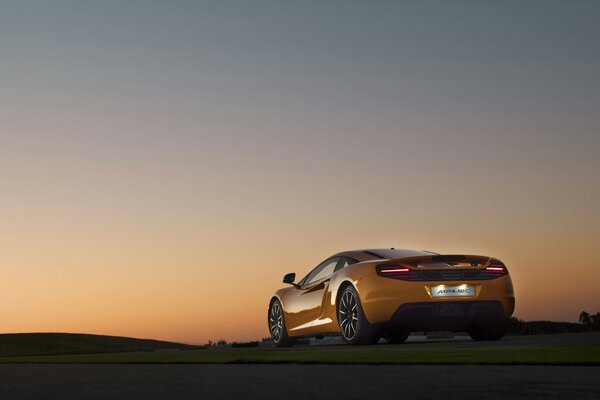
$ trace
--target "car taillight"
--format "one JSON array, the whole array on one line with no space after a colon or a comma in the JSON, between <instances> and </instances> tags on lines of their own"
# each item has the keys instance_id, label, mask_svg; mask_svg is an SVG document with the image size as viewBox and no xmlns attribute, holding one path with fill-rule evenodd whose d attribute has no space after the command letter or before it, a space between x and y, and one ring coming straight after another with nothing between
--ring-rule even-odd
<instances>
[{"instance_id":1,"label":"car taillight","mask_svg":"<svg viewBox=\"0 0 600 400\"><path fill-rule=\"evenodd\" d=\"M397 279L412 281L419 280L418 272L402 265L380 265L376 267L376 271L378 275L383 277Z\"/></svg>"},{"instance_id":2,"label":"car taillight","mask_svg":"<svg viewBox=\"0 0 600 400\"><path fill-rule=\"evenodd\" d=\"M399 273L410 272L410 269L408 268L381 268L379 271L379 272L384 274L391 273Z\"/></svg>"},{"instance_id":3,"label":"car taillight","mask_svg":"<svg viewBox=\"0 0 600 400\"><path fill-rule=\"evenodd\" d=\"M506 274L507 272L507 270L505 266L501 264L492 264L486 267L485 266L485 270L491 273L500 275L502 274Z\"/></svg>"}]
</instances>

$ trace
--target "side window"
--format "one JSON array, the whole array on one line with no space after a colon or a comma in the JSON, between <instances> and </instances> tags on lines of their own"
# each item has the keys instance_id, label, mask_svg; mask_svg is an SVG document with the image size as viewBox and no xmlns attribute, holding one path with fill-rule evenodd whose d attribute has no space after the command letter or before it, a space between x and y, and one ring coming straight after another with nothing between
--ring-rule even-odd
<instances>
[{"instance_id":1,"label":"side window","mask_svg":"<svg viewBox=\"0 0 600 400\"><path fill-rule=\"evenodd\" d=\"M348 266L356 263L357 261L351 258L347 257L343 257L341 261L336 269L336 271L340 269L344 268Z\"/></svg>"},{"instance_id":2,"label":"side window","mask_svg":"<svg viewBox=\"0 0 600 400\"><path fill-rule=\"evenodd\" d=\"M335 270L339 260L339 256L335 258L329 259L324 262L318 266L308 275L303 284L307 285L327 277L332 274Z\"/></svg>"}]
</instances>

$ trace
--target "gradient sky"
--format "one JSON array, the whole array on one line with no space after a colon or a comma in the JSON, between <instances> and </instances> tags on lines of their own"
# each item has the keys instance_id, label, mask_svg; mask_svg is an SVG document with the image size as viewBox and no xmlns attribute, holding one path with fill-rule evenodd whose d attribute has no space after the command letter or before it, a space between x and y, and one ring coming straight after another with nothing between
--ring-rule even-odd
<instances>
[{"instance_id":1,"label":"gradient sky","mask_svg":"<svg viewBox=\"0 0 600 400\"><path fill-rule=\"evenodd\" d=\"M495 256L505 261L511 271L517 298L515 316L526 319L576 320L580 311L600 312L598 248L600 244L600 7L599 1L439 1L27 1L0 2L0 332L64 331L122 335L201 343L209 339L246 340L267 336L266 308L284 273L295 271L301 276L330 254L347 249L390 246Z\"/></svg>"}]
</instances>

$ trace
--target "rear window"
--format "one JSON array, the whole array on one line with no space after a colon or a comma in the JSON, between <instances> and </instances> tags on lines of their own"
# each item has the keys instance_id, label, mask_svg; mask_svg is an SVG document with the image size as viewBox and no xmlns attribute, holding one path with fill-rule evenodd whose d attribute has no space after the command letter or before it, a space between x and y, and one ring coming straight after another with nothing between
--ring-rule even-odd
<instances>
[{"instance_id":1,"label":"rear window","mask_svg":"<svg viewBox=\"0 0 600 400\"><path fill-rule=\"evenodd\" d=\"M374 249L365 251L363 251L367 254L383 259L392 259L409 257L434 255L438 253L436 253L425 251L406 249Z\"/></svg>"}]
</instances>

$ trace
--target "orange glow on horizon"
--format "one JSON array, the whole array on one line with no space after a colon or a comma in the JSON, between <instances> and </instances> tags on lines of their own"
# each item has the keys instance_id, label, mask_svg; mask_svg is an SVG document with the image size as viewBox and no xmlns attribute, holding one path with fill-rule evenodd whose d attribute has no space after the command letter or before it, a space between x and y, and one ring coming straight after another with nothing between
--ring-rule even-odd
<instances>
[{"instance_id":1,"label":"orange glow on horizon","mask_svg":"<svg viewBox=\"0 0 600 400\"><path fill-rule=\"evenodd\" d=\"M0 300L4 306L3 332L38 332L43 331L92 333L151 338L199 344L220 339L231 341L255 340L268 335L265 321L266 309L271 292L282 285L281 278L285 273L295 271L299 278L322 259L341 249L377 246L371 242L361 246L356 234L348 234L348 245L344 246L342 238L336 238L328 245L313 238L311 243L293 246L285 241L264 243L275 240L274 236L247 241L235 249L217 247L212 251L182 243L162 247L159 241L148 243L144 252L134 248L109 253L99 245L95 252L100 255L95 260L70 249L87 247L74 243L59 250L37 243L38 255L53 251L56 259L65 259L64 263L47 259L40 259L31 254L14 261L4 280L10 283L0 295ZM588 277L599 274L592 264L587 262L583 251L575 258L564 255L546 259L535 256L546 249L523 254L516 238L497 245L490 239L478 235L478 246L468 246L453 236L452 245L440 243L426 247L431 250L452 253L466 248L465 253L491 254L502 259L507 265L512 276L516 294L516 316L525 319L576 320L581 309L595 312L594 280ZM566 258L580 268L564 268ZM543 245L543 240L527 244L532 247ZM117 264L118 259L131 260L128 264ZM314 254L302 249L314 245ZM159 255L163 253L177 255L171 259ZM36 269L33 265L44 265L43 271ZM495 246L499 249L494 252L489 249Z\"/></svg>"}]
</instances>

